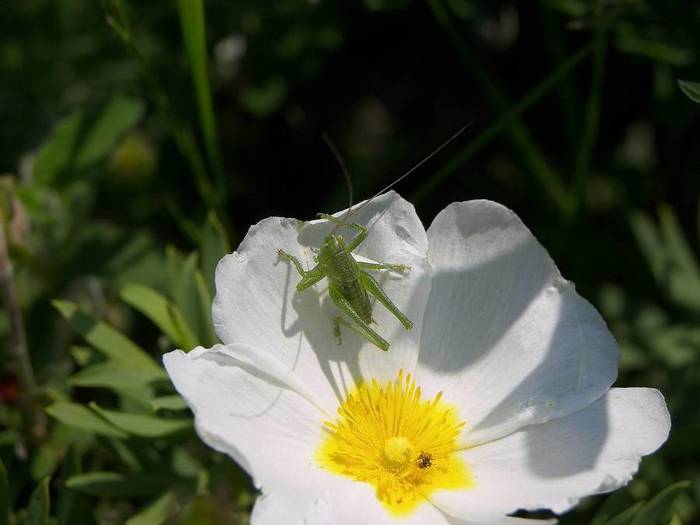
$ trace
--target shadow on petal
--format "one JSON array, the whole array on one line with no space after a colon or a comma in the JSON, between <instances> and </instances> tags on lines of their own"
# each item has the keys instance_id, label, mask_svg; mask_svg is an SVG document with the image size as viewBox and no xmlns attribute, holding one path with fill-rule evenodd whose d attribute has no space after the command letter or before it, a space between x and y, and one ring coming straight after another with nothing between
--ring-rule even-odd
<instances>
[{"instance_id":1,"label":"shadow on petal","mask_svg":"<svg viewBox=\"0 0 700 525\"><path fill-rule=\"evenodd\" d=\"M499 252L496 257L470 267L440 270L434 273L427 308L419 358L420 366L431 371L432 378L462 387L461 399L469 403L469 396L483 395L483 407L489 409L478 417L470 431L479 436L475 444L514 432L526 425L539 424L584 408L604 394L614 380L617 368L617 354L605 350L616 346L595 308L575 294L573 286L563 280L545 250L531 237ZM528 443L532 474L544 477L568 476L589 469L594 465L604 443L607 429L598 434L597 443L587 442L584 456L575 447L557 452L571 457L566 461L548 462L546 452L537 447L537 443ZM596 424L605 429L608 424L604 405L596 414ZM459 377L471 374L468 385ZM594 346L600 342L603 350Z\"/></svg>"}]
</instances>

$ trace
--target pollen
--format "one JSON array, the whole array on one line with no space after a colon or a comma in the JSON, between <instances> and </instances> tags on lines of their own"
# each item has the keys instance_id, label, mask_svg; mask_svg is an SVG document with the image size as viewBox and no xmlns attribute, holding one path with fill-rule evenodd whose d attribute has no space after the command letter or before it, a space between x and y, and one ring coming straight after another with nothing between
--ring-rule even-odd
<instances>
[{"instance_id":1,"label":"pollen","mask_svg":"<svg viewBox=\"0 0 700 525\"><path fill-rule=\"evenodd\" d=\"M361 385L350 392L338 409L337 420L325 423L325 436L317 454L317 462L326 470L375 486L377 499L396 517L409 515L436 490L467 490L475 485L474 479L467 465L456 454L458 437L464 425L458 416L457 410L444 401L440 392L431 400L423 399L421 390L411 376L399 371L397 379L381 384L374 380Z\"/></svg>"}]
</instances>

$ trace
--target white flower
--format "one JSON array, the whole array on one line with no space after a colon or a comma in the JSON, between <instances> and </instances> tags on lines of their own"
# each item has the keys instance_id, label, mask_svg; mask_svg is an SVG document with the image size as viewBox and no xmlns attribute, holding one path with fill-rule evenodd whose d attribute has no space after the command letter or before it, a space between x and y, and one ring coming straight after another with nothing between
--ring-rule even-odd
<instances>
[{"instance_id":1,"label":"white flower","mask_svg":"<svg viewBox=\"0 0 700 525\"><path fill-rule=\"evenodd\" d=\"M617 375L618 349L601 316L559 273L549 256L515 214L495 202L479 201L452 204L440 213L426 233L411 205L392 192L376 199L351 218L369 227L369 235L356 254L376 261L410 264L410 274L381 274L384 290L416 326L408 332L380 305L373 306L377 331L392 344L386 354L346 329L338 346L330 320L339 314L321 285L296 294L297 272L276 254L280 248L313 265L311 248L318 247L333 226L318 220L304 225L292 219L269 218L252 227L236 253L224 257L216 271L217 296L213 308L214 327L224 344L189 352L175 351L163 356L168 373L194 413L197 432L204 442L235 459L251 476L261 491L252 514L253 524L342 523L511 524L530 521L506 516L518 510L547 508L561 514L587 495L610 491L626 484L637 470L641 457L656 450L667 438L671 423L662 394L652 388L610 388Z\"/></svg>"}]
</instances>

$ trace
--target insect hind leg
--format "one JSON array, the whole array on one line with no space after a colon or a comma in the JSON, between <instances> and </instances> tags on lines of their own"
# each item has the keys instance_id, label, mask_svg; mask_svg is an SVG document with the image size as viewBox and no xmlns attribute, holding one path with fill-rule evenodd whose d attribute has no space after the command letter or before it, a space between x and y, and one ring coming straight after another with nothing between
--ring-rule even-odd
<instances>
[{"instance_id":1,"label":"insect hind leg","mask_svg":"<svg viewBox=\"0 0 700 525\"><path fill-rule=\"evenodd\" d=\"M340 325L343 324L385 352L389 349L389 343L384 339L367 324L361 318L351 305L334 285L329 284L329 295L332 300L341 311L346 314L349 319L338 317L334 318L334 335L338 338L339 344L341 343L340 330Z\"/></svg>"},{"instance_id":2,"label":"insect hind leg","mask_svg":"<svg viewBox=\"0 0 700 525\"><path fill-rule=\"evenodd\" d=\"M360 273L360 278L368 292L372 295L399 320L406 330L411 330L413 327L413 322L407 318L391 300L382 289L374 277L365 271L361 270Z\"/></svg>"},{"instance_id":3,"label":"insect hind leg","mask_svg":"<svg viewBox=\"0 0 700 525\"><path fill-rule=\"evenodd\" d=\"M357 261L359 267L364 270L386 270L393 271L399 273L405 273L410 271L411 267L407 265L402 264L380 263L371 263L367 262Z\"/></svg>"}]
</instances>

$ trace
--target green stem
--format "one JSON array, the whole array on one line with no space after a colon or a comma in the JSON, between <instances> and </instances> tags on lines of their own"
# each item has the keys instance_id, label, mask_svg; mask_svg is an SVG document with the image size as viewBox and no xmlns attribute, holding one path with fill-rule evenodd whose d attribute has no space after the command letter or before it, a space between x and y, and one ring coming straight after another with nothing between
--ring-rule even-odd
<instances>
[{"instance_id":1,"label":"green stem","mask_svg":"<svg viewBox=\"0 0 700 525\"><path fill-rule=\"evenodd\" d=\"M555 171L549 164L531 137L527 129L518 118L519 112L508 111L509 101L504 91L480 64L461 35L454 26L447 11L439 0L426 0L438 22L452 42L456 46L465 65L474 75L482 90L494 108L501 113L508 115L507 125L510 138L525 163L560 211L565 214L569 214L573 209L573 202L570 195Z\"/></svg>"},{"instance_id":2,"label":"green stem","mask_svg":"<svg viewBox=\"0 0 700 525\"><path fill-rule=\"evenodd\" d=\"M574 167L574 190L577 197L576 202L581 203L585 193L585 183L591 168L593 152L599 131L603 88L604 83L605 63L607 47L607 29L601 24L595 31L590 94L588 99L583 132Z\"/></svg>"},{"instance_id":3,"label":"green stem","mask_svg":"<svg viewBox=\"0 0 700 525\"><path fill-rule=\"evenodd\" d=\"M115 32L122 42L129 53L135 57L142 67L146 83L151 92L157 109L160 114L168 133L175 142L182 156L186 159L194 176L195 185L200 196L209 209L218 210L222 201L220 193L215 192L207 174L206 165L190 128L184 125L174 118L169 98L152 72L146 59L135 45L132 38L128 20L120 0L103 0L108 24Z\"/></svg>"},{"instance_id":4,"label":"green stem","mask_svg":"<svg viewBox=\"0 0 700 525\"><path fill-rule=\"evenodd\" d=\"M563 118L563 125L566 138L568 158L575 158L578 147L581 125L581 117L576 87L572 77L568 75L562 80L560 87L556 93L560 110ZM545 2L539 2L544 37L547 51L550 56L552 67L564 62L566 58L566 46L562 32L562 22L560 16Z\"/></svg>"},{"instance_id":5,"label":"green stem","mask_svg":"<svg viewBox=\"0 0 700 525\"><path fill-rule=\"evenodd\" d=\"M490 142L505 129L510 127L514 119L528 109L562 81L568 74L590 54L593 48L592 44L588 44L580 49L565 62L560 65L546 78L479 135L464 148L455 155L423 185L412 196L412 201L417 202L425 198L452 175L459 167ZM557 179L557 185L552 194L553 199L558 203L559 207L568 212L572 206L570 197L559 184Z\"/></svg>"},{"instance_id":6,"label":"green stem","mask_svg":"<svg viewBox=\"0 0 700 525\"><path fill-rule=\"evenodd\" d=\"M219 148L208 74L206 46L205 17L203 0L178 0L177 5L182 31L191 71L206 150L213 171L217 180L219 188L224 189L222 163Z\"/></svg>"}]
</instances>

